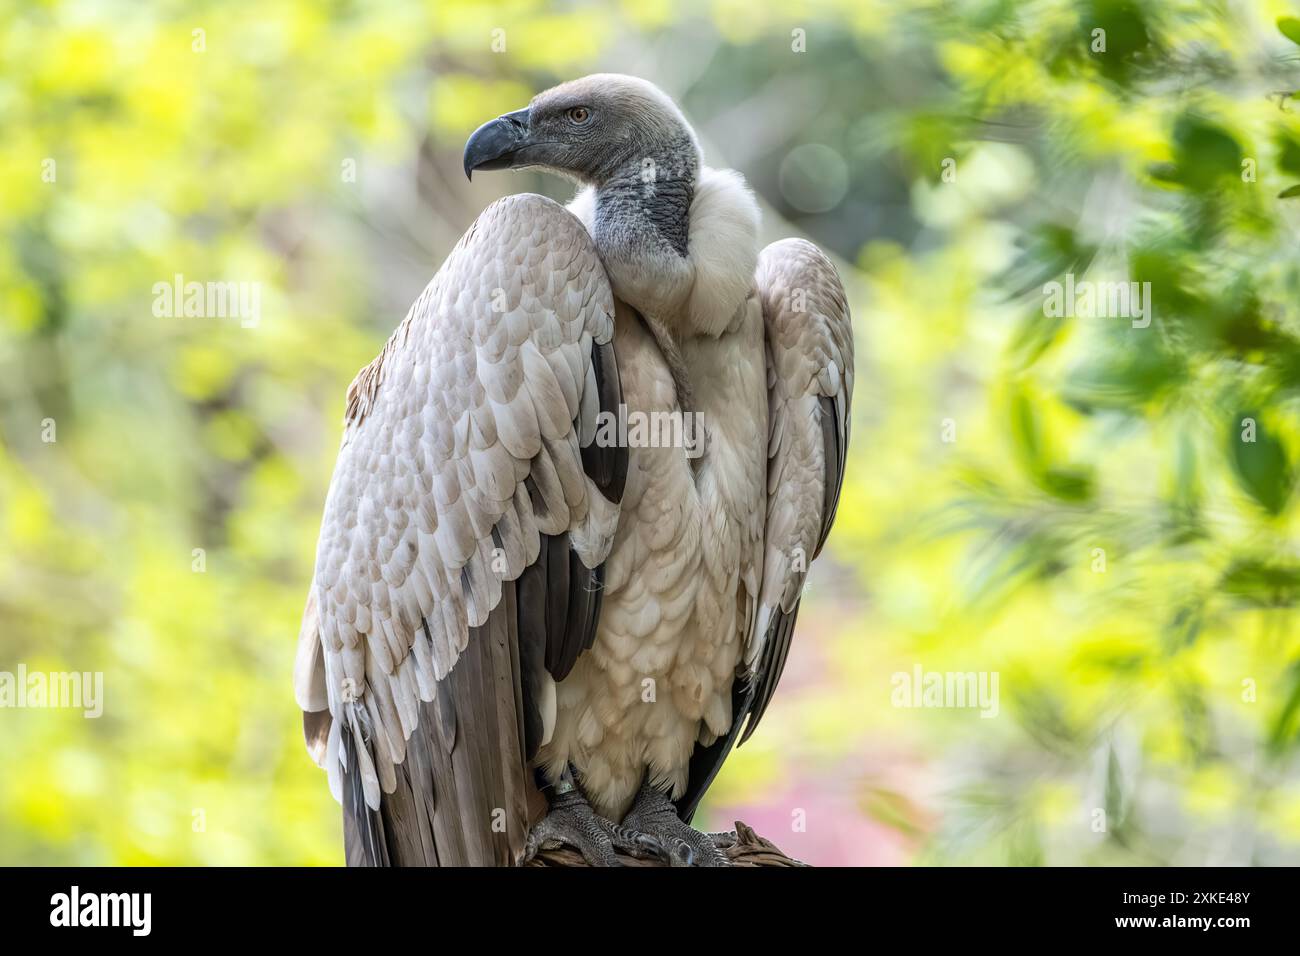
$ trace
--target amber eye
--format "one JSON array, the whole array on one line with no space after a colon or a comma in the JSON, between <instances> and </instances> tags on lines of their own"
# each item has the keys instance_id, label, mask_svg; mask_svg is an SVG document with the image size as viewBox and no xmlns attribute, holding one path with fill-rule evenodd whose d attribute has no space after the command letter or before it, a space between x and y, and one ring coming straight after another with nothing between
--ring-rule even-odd
<instances>
[{"instance_id":1,"label":"amber eye","mask_svg":"<svg viewBox=\"0 0 1300 956\"><path fill-rule=\"evenodd\" d=\"M580 125L586 123L590 116L589 110L585 107L579 106L568 109L567 114L569 119L576 124Z\"/></svg>"}]
</instances>

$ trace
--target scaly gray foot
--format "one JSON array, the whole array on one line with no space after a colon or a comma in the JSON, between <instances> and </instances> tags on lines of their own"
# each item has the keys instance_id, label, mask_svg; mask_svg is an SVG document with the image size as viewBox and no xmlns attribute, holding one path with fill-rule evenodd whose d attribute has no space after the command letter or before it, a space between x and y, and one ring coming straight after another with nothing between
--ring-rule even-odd
<instances>
[{"instance_id":1,"label":"scaly gray foot","mask_svg":"<svg viewBox=\"0 0 1300 956\"><path fill-rule=\"evenodd\" d=\"M534 858L540 850L568 846L578 851L590 866L597 867L621 867L616 850L641 858L669 858L666 849L653 837L631 831L596 814L577 788L552 797L548 814L530 831L521 862L525 863Z\"/></svg>"},{"instance_id":2,"label":"scaly gray foot","mask_svg":"<svg viewBox=\"0 0 1300 956\"><path fill-rule=\"evenodd\" d=\"M681 820L672 801L667 795L645 782L618 829L652 838L667 850L667 860L674 866L729 866L730 862L719 849L736 843L735 832L710 834L696 830Z\"/></svg>"}]
</instances>

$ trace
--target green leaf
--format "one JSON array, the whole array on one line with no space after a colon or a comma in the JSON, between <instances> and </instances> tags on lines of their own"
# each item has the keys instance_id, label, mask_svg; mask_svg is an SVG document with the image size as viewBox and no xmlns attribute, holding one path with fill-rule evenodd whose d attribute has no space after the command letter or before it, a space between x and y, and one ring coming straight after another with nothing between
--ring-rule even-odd
<instances>
[{"instance_id":1,"label":"green leaf","mask_svg":"<svg viewBox=\"0 0 1300 956\"><path fill-rule=\"evenodd\" d=\"M1203 602L1192 600L1179 606L1164 627L1163 635L1165 651L1171 653L1193 644L1199 636L1205 623Z\"/></svg>"},{"instance_id":2,"label":"green leaf","mask_svg":"<svg viewBox=\"0 0 1300 956\"><path fill-rule=\"evenodd\" d=\"M1276 22L1278 28L1281 33L1293 42L1300 44L1300 19L1293 17L1281 17Z\"/></svg>"},{"instance_id":3,"label":"green leaf","mask_svg":"<svg viewBox=\"0 0 1300 956\"><path fill-rule=\"evenodd\" d=\"M1140 349L1112 349L1092 355L1068 372L1061 388L1061 396L1067 403L1088 413L1099 408L1116 410L1132 415L1140 414L1143 406L1180 382L1186 373L1181 358L1152 343Z\"/></svg>"},{"instance_id":4,"label":"green leaf","mask_svg":"<svg viewBox=\"0 0 1300 956\"><path fill-rule=\"evenodd\" d=\"M1058 339L1067 321L1064 317L1053 317L1045 315L1043 308L1039 305L1028 313L1020 325L1016 334L1009 339L1008 358L1015 369L1022 370L1034 364Z\"/></svg>"},{"instance_id":5,"label":"green leaf","mask_svg":"<svg viewBox=\"0 0 1300 956\"><path fill-rule=\"evenodd\" d=\"M1011 431L1018 456L1027 471L1035 473L1041 470L1044 462L1044 455L1041 427L1036 409L1031 399L1022 391L1017 390L1011 399L1010 408Z\"/></svg>"},{"instance_id":6,"label":"green leaf","mask_svg":"<svg viewBox=\"0 0 1300 956\"><path fill-rule=\"evenodd\" d=\"M1274 141L1278 152L1277 157L1277 164L1280 169L1295 175L1300 175L1300 139L1288 129L1280 126L1274 134Z\"/></svg>"},{"instance_id":7,"label":"green leaf","mask_svg":"<svg viewBox=\"0 0 1300 956\"><path fill-rule=\"evenodd\" d=\"M1039 485L1048 493L1061 500L1072 502L1081 502L1089 500L1093 497L1095 485L1093 469L1082 466L1069 466L1067 467L1050 467L1044 470L1039 477Z\"/></svg>"},{"instance_id":8,"label":"green leaf","mask_svg":"<svg viewBox=\"0 0 1300 956\"><path fill-rule=\"evenodd\" d=\"M1282 756L1286 751L1290 743L1300 736L1300 664L1294 664L1289 668L1288 679L1290 686L1287 698L1272 724L1269 735L1269 748L1275 756Z\"/></svg>"},{"instance_id":9,"label":"green leaf","mask_svg":"<svg viewBox=\"0 0 1300 956\"><path fill-rule=\"evenodd\" d=\"M1230 458L1240 486L1269 514L1278 515L1284 510L1293 488L1295 476L1285 448L1264 426L1257 413L1244 412L1236 416L1229 432ZM1249 434L1246 418L1254 422L1253 434Z\"/></svg>"},{"instance_id":10,"label":"green leaf","mask_svg":"<svg viewBox=\"0 0 1300 956\"><path fill-rule=\"evenodd\" d=\"M1173 135L1178 179L1185 185L1198 191L1207 191L1215 187L1220 180L1229 176L1236 178L1240 175L1242 150L1236 139L1222 127L1193 115L1185 114L1175 124Z\"/></svg>"},{"instance_id":11,"label":"green leaf","mask_svg":"<svg viewBox=\"0 0 1300 956\"><path fill-rule=\"evenodd\" d=\"M1072 725L1066 716L1063 703L1054 689L1024 673L1018 673L1004 683L1014 689L1010 697L1011 710L1021 728L1045 750L1062 755L1076 753L1086 734Z\"/></svg>"},{"instance_id":12,"label":"green leaf","mask_svg":"<svg viewBox=\"0 0 1300 956\"><path fill-rule=\"evenodd\" d=\"M1105 29L1107 52L1092 57L1093 61L1105 76L1115 81L1127 84L1135 67L1142 62L1149 62L1159 52L1148 25L1144 8L1149 4L1141 4L1128 0L1092 0L1083 9L1084 20L1089 26Z\"/></svg>"},{"instance_id":13,"label":"green leaf","mask_svg":"<svg viewBox=\"0 0 1300 956\"><path fill-rule=\"evenodd\" d=\"M1293 606L1300 598L1300 565L1272 563L1251 558L1236 560L1225 573L1219 587L1225 592L1249 604L1264 607L1278 607Z\"/></svg>"},{"instance_id":14,"label":"green leaf","mask_svg":"<svg viewBox=\"0 0 1300 956\"><path fill-rule=\"evenodd\" d=\"M1296 184L1286 189L1279 193L1277 198L1284 199L1300 196L1300 184Z\"/></svg>"}]
</instances>

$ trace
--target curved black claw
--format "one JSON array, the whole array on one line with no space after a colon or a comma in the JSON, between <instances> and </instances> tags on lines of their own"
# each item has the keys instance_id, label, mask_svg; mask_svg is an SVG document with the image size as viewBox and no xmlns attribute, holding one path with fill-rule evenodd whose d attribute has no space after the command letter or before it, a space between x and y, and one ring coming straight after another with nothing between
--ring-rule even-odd
<instances>
[{"instance_id":1,"label":"curved black claw","mask_svg":"<svg viewBox=\"0 0 1300 956\"><path fill-rule=\"evenodd\" d=\"M735 829L730 831L710 832L706 834L716 847L720 849L726 849L735 846L739 841L738 833Z\"/></svg>"},{"instance_id":2,"label":"curved black claw","mask_svg":"<svg viewBox=\"0 0 1300 956\"><path fill-rule=\"evenodd\" d=\"M672 862L671 850L655 836L600 819L606 824L613 844L615 848L639 859L657 859Z\"/></svg>"},{"instance_id":3,"label":"curved black claw","mask_svg":"<svg viewBox=\"0 0 1300 956\"><path fill-rule=\"evenodd\" d=\"M719 848L735 842L734 834L708 834L695 830L678 817L675 806L666 794L653 787L647 782L643 785L627 815L623 819L620 827L652 838L667 850L665 858L674 866L730 866L730 862ZM731 837L730 842L722 842L727 837Z\"/></svg>"}]
</instances>

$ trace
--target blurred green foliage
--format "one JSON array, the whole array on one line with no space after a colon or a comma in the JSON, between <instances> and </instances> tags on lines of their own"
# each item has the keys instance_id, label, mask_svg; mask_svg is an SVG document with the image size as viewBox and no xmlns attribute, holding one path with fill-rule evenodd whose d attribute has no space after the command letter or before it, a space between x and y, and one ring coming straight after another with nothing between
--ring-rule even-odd
<instances>
[{"instance_id":1,"label":"blurred green foliage","mask_svg":"<svg viewBox=\"0 0 1300 956\"><path fill-rule=\"evenodd\" d=\"M681 100L714 164L740 168L765 203L769 238L800 230L839 256L858 326L860 358L851 467L828 559L816 567L787 677L761 733L733 757L711 796L715 814L734 809L791 852L817 862L1274 863L1300 860L1300 669L1297 462L1300 458L1300 196L1300 23L1284 5L1122 0L844 0L803 3L389 3L5 2L0 16L0 669L104 671L105 714L95 721L60 710L0 710L0 863L340 863L338 809L303 749L288 676L346 389L494 190L565 194L564 185L530 176L464 183L458 153L469 130L558 80L606 68L647 75ZM890 674L925 669L1000 673L1000 715L891 707ZM155 317L152 287L175 277L261 282L261 321ZM1074 279L1150 282L1152 322L1047 315L1043 285ZM783 834L793 808L806 810L807 830Z\"/></svg>"}]
</instances>

